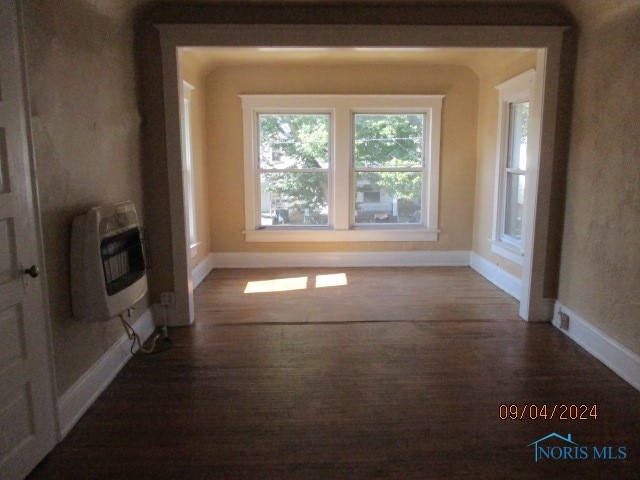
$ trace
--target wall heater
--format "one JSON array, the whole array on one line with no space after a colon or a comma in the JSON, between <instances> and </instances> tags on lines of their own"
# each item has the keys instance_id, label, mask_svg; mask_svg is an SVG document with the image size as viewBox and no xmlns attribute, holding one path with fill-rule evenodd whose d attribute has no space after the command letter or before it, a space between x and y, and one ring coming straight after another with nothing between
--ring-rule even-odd
<instances>
[{"instance_id":1,"label":"wall heater","mask_svg":"<svg viewBox=\"0 0 640 480\"><path fill-rule=\"evenodd\" d=\"M73 313L75 317L93 321L106 321L125 312L144 296L147 291L146 260L141 229L139 225L134 204L129 201L91 208L86 214L75 217L72 226L71 265L72 299Z\"/></svg>"}]
</instances>

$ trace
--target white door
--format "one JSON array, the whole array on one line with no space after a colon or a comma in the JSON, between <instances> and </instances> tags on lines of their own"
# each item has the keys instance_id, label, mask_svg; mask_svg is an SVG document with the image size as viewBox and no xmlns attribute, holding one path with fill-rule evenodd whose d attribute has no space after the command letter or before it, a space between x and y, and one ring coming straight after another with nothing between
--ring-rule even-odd
<instances>
[{"instance_id":1,"label":"white door","mask_svg":"<svg viewBox=\"0 0 640 480\"><path fill-rule=\"evenodd\" d=\"M55 422L53 402L51 361L42 300L41 278L38 274L38 255L27 143L20 50L18 39L18 18L16 0L0 0L0 480L23 479L55 445Z\"/></svg>"}]
</instances>

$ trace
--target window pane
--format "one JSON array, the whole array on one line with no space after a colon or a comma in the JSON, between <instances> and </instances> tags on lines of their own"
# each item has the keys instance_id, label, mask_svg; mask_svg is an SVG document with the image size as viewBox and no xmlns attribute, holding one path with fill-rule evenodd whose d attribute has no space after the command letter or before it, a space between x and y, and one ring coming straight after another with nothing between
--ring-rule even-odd
<instances>
[{"instance_id":1,"label":"window pane","mask_svg":"<svg viewBox=\"0 0 640 480\"><path fill-rule=\"evenodd\" d=\"M527 158L527 144L528 130L529 108L529 102L523 102L519 103L514 103L510 104L510 136L509 143L508 168L526 170Z\"/></svg>"},{"instance_id":2,"label":"window pane","mask_svg":"<svg viewBox=\"0 0 640 480\"><path fill-rule=\"evenodd\" d=\"M261 173L261 225L326 225L328 221L327 193L328 189L328 173L300 173L284 172L282 173Z\"/></svg>"},{"instance_id":3,"label":"window pane","mask_svg":"<svg viewBox=\"0 0 640 480\"><path fill-rule=\"evenodd\" d=\"M354 159L356 167L421 167L423 163L423 138L425 118L425 114L355 114L354 119Z\"/></svg>"},{"instance_id":4,"label":"window pane","mask_svg":"<svg viewBox=\"0 0 640 480\"><path fill-rule=\"evenodd\" d=\"M260 168L267 169L312 168L329 168L329 132L330 116L326 114L259 114L259 120Z\"/></svg>"},{"instance_id":5,"label":"window pane","mask_svg":"<svg viewBox=\"0 0 640 480\"><path fill-rule=\"evenodd\" d=\"M507 175L506 195L505 214L505 234L518 240L522 239L522 222L525 182L525 175L519 174L510 174Z\"/></svg>"},{"instance_id":6,"label":"window pane","mask_svg":"<svg viewBox=\"0 0 640 480\"><path fill-rule=\"evenodd\" d=\"M356 172L356 215L355 224L376 223L422 223L421 212L422 172Z\"/></svg>"}]
</instances>

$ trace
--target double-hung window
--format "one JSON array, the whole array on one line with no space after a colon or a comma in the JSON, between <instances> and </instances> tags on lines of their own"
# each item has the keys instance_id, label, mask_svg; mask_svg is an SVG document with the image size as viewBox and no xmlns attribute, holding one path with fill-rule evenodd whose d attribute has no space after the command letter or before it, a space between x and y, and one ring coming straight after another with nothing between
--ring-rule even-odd
<instances>
[{"instance_id":1,"label":"double-hung window","mask_svg":"<svg viewBox=\"0 0 640 480\"><path fill-rule=\"evenodd\" d=\"M492 251L521 265L523 258L523 244L527 155L529 131L529 114L534 71L530 70L498 86L500 103L499 114L498 156L496 172L496 194L494 210L494 232L492 240Z\"/></svg>"},{"instance_id":2,"label":"double-hung window","mask_svg":"<svg viewBox=\"0 0 640 480\"><path fill-rule=\"evenodd\" d=\"M360 95L243 95L245 167L245 234L247 241L437 241L440 126L442 96Z\"/></svg>"}]
</instances>

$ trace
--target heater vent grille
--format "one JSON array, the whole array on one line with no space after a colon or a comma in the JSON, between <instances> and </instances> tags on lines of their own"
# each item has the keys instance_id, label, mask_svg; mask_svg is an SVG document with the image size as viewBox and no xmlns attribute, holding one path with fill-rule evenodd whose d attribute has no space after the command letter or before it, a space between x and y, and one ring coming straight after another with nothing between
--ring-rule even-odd
<instances>
[{"instance_id":1,"label":"heater vent grille","mask_svg":"<svg viewBox=\"0 0 640 480\"><path fill-rule=\"evenodd\" d=\"M137 302L141 300L147 291L146 263L143 232L138 222L134 204L128 201L119 203L93 207L85 214L74 218L72 230L71 263L72 296L74 316L91 321L106 321L118 316L129 309Z\"/></svg>"},{"instance_id":2,"label":"heater vent grille","mask_svg":"<svg viewBox=\"0 0 640 480\"><path fill-rule=\"evenodd\" d=\"M100 247L107 295L111 296L128 287L145 275L145 267L144 252L141 241L141 231L137 228L133 228L117 235L103 239Z\"/></svg>"}]
</instances>

